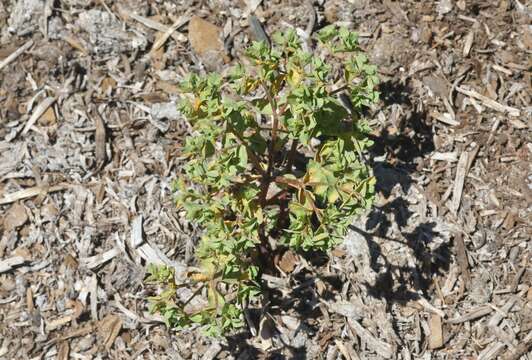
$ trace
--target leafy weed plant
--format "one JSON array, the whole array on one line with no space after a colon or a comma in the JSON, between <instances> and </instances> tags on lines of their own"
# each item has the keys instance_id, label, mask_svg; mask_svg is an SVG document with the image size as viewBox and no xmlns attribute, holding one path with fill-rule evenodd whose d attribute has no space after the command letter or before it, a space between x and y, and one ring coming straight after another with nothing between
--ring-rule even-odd
<instances>
[{"instance_id":1,"label":"leafy weed plant","mask_svg":"<svg viewBox=\"0 0 532 360\"><path fill-rule=\"evenodd\" d=\"M183 150L188 161L176 184L177 203L189 220L201 226L203 234L196 254L201 264L201 271L189 274L189 281L185 286L195 289L188 300L181 302L176 295L177 286L171 269L150 267L150 280L165 284L166 290L152 300L152 310L163 314L169 326L177 329L199 323L213 336L243 326L242 307L260 294L260 273L274 271L273 258L278 249L289 248L297 251L328 250L341 242L354 218L370 206L374 196L374 179L364 160L364 152L371 143L367 136L369 129L361 114L364 108L378 100L376 67L370 64L358 47L357 34L346 29L327 26L317 34L317 48L312 54L304 50L299 38L294 31L274 34L272 48L264 42L255 42L246 51L245 63L236 66L225 76L215 73L204 76L189 74L182 84L183 98L179 108L194 129ZM190 299L203 292L208 295L208 305L198 309L190 306Z\"/></svg>"}]
</instances>

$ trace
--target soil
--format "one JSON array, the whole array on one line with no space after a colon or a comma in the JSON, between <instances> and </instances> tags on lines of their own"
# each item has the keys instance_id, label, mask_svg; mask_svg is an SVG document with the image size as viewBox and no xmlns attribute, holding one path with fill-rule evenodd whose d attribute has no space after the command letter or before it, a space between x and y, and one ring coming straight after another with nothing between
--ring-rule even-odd
<instances>
[{"instance_id":1,"label":"soil","mask_svg":"<svg viewBox=\"0 0 532 360\"><path fill-rule=\"evenodd\" d=\"M532 237L531 94L532 6L521 0L370 1L366 0L212 0L114 0L96 1L0 0L0 359L406 359L532 359L531 241ZM377 180L378 196L374 208L355 222L343 245L328 254L285 254L279 262L286 275L264 279L269 287L270 305L249 310L246 329L223 339L207 338L196 328L175 332L167 329L159 316L149 314L147 298L158 290L143 283L147 263L167 264L181 271L193 263L199 230L174 208L171 186L183 162L179 152L189 128L175 106L179 96L176 83L188 72L225 71L257 34L251 15L255 15L267 34L293 26L303 35L333 22L359 31L361 48L379 68L381 101L367 112L375 145L368 156Z\"/></svg>"}]
</instances>

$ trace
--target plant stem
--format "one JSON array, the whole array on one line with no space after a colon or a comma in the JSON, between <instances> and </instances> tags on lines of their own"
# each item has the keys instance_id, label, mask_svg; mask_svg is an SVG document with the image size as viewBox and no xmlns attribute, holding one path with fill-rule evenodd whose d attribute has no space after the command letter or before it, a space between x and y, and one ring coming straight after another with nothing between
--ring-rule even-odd
<instances>
[{"instance_id":1,"label":"plant stem","mask_svg":"<svg viewBox=\"0 0 532 360\"><path fill-rule=\"evenodd\" d=\"M269 102L272 109L272 120L273 118L271 133L271 139L268 157L268 165L267 172L269 177L273 176L272 175L273 169L273 165L275 158L275 150L277 139L277 132L279 124L279 119L276 102L271 93L269 88L266 86L264 86L265 92L267 96ZM268 179L268 187L269 185L270 179Z\"/></svg>"},{"instance_id":2,"label":"plant stem","mask_svg":"<svg viewBox=\"0 0 532 360\"><path fill-rule=\"evenodd\" d=\"M205 283L203 283L199 288L194 291L194 292L182 305L183 308L194 298L198 295L205 286Z\"/></svg>"},{"instance_id":3,"label":"plant stem","mask_svg":"<svg viewBox=\"0 0 532 360\"><path fill-rule=\"evenodd\" d=\"M270 91L270 89L267 85L263 83L263 87L269 102L272 109L272 117L273 121L271 131L271 140L269 145L268 158L268 166L266 171L266 175L261 183L260 205L264 208L266 205L266 200L267 194L271 181L273 169L273 165L275 156L275 148L277 137L277 132L279 124L279 117L277 111L276 103Z\"/></svg>"},{"instance_id":4,"label":"plant stem","mask_svg":"<svg viewBox=\"0 0 532 360\"><path fill-rule=\"evenodd\" d=\"M228 125L228 129L232 134L236 136L241 145L245 146L248 153L253 164L257 170L263 177L268 175L268 172L264 171L261 166L259 157L257 156L253 150L247 143L245 140L232 126Z\"/></svg>"}]
</instances>

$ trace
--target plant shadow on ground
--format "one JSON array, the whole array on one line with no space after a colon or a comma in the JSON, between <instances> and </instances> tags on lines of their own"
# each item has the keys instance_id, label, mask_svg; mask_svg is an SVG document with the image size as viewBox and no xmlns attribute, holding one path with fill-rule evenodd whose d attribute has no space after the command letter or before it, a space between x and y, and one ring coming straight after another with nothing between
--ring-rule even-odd
<instances>
[{"instance_id":1,"label":"plant shadow on ground","mask_svg":"<svg viewBox=\"0 0 532 360\"><path fill-rule=\"evenodd\" d=\"M297 318L299 324L293 335L294 338L301 337L310 340L320 331L320 319L322 315L319 305L322 298L332 299L335 293L339 292L342 287L341 277L333 275L327 276L319 276L319 281L323 281L327 288L322 294L318 295L316 289L318 277L309 271L303 271L294 276L294 283L299 284L291 288L282 289L270 288L267 291L268 300L266 301L268 305L265 312L274 317L285 314ZM227 338L227 350L234 354L240 354L238 359L299 360L304 360L308 359L307 349L305 340L301 346L295 346L285 342L281 336L278 337L283 345L273 351L265 352L249 344L246 340L252 337L250 332L246 331ZM328 256L322 252L305 253L306 260L316 265L328 262ZM263 313L259 308L250 311L249 318L258 329ZM275 335L280 335L271 322L269 328ZM266 334L262 333L258 335L266 340L270 336L266 330Z\"/></svg>"},{"instance_id":2,"label":"plant shadow on ground","mask_svg":"<svg viewBox=\"0 0 532 360\"><path fill-rule=\"evenodd\" d=\"M436 249L430 250L429 245L438 234L435 229L436 224L432 222L419 223L412 231L405 231L412 214L405 198L400 196L381 206L376 206L369 212L364 230L352 225L351 230L361 234L367 242L370 250L370 265L375 272L379 274L374 284L365 284L370 296L387 299L389 305L394 302L404 303L416 299L428 290L432 282L432 275L448 270L450 259L449 244L445 243ZM381 83L382 102L385 107L390 107L395 104L405 108L406 112L399 121L397 130L393 135L385 129L377 136L371 136L375 144L370 153L370 164L377 180L376 191L385 198L391 197L394 187L400 186L405 195L414 183L412 176L417 168L417 161L434 150L431 127L427 122L427 113L416 110L412 98L411 90L408 85L392 81ZM304 332L309 339L319 330L319 320L322 316L320 309L315 305L319 302L315 284L316 276L309 273L301 273L296 280L300 285L283 294L278 291L270 289L270 314L278 315L284 312L297 316L302 323L297 332ZM294 347L287 344L281 349L266 354L245 341L251 337L250 332L243 332L227 338L227 350L243 359L308 359L306 346ZM391 263L383 252L375 237L386 238L394 221L401 232L400 238L386 240L399 242L410 248L421 266L398 266ZM341 277L320 277L327 285L328 289L318 297L330 301L342 288ZM327 254L320 252L305 254L305 259L317 267L328 262ZM259 324L260 314L255 314L255 324Z\"/></svg>"},{"instance_id":3,"label":"plant shadow on ground","mask_svg":"<svg viewBox=\"0 0 532 360\"><path fill-rule=\"evenodd\" d=\"M364 236L370 250L370 267L379 274L375 284L366 284L369 294L378 298L383 298L390 302L404 303L418 299L420 294L426 293L432 283L433 276L448 270L451 257L449 243L444 243L432 251L430 245L437 236L436 223L432 222L419 223L413 230L405 231L413 214L410 210L408 201L402 195L382 205L373 207L368 216L364 230L354 226L350 229ZM383 198L389 198L396 186L401 186L401 194L406 194L414 182L412 176L416 171L420 160L434 150L434 146L431 127L427 122L427 113L418 110L412 100L411 90L407 84L391 81L381 84L384 106L398 105L407 109L398 124L398 128L392 135L385 127L380 135L372 138L375 143L370 155L373 171L377 181L376 190ZM398 242L410 248L417 261L413 266L398 266L391 263L381 249L375 238ZM388 238L389 231L394 221L399 232L399 238Z\"/></svg>"}]
</instances>

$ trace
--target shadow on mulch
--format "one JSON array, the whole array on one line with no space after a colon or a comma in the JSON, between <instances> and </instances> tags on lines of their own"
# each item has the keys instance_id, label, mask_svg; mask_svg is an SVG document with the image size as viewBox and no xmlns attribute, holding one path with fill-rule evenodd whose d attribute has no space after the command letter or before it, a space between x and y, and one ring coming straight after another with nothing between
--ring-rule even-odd
<instances>
[{"instance_id":1,"label":"shadow on mulch","mask_svg":"<svg viewBox=\"0 0 532 360\"><path fill-rule=\"evenodd\" d=\"M227 344L226 349L232 354L239 354L238 359L253 359L276 360L307 360L307 352L306 347L294 347L287 345L278 350L265 353L259 349L250 344L245 341L253 336L248 332L243 332L227 337L226 336ZM287 357L284 353L290 353L291 355Z\"/></svg>"},{"instance_id":2,"label":"shadow on mulch","mask_svg":"<svg viewBox=\"0 0 532 360\"><path fill-rule=\"evenodd\" d=\"M365 227L368 231L351 226L352 230L364 236L368 244L371 256L370 265L374 271L380 274L374 285L366 284L370 295L379 298L384 298L390 303L397 302L404 303L419 298L419 293L425 293L430 286L432 275L449 269L450 255L449 244L444 244L439 248L431 251L428 246L437 235L434 231L436 224L429 222L420 224L411 232L402 232L412 215L406 198L400 197L380 207L374 207L369 214ZM427 122L427 113L417 112L412 101L411 89L406 85L391 81L381 84L382 99L385 106L396 104L404 105L410 111L401 121L395 134L391 134L385 130L378 136L373 136L374 145L370 153L370 163L377 181L376 191L388 199L396 185L400 186L406 194L414 182L412 175L418 166L415 162L434 150L431 127ZM318 307L313 276L304 272L298 275L298 283L303 284L295 288L287 295L273 289L269 290L271 304L276 308L268 310L272 315L292 309L301 321L299 332L304 332L311 338L319 329L318 323L322 315ZM278 351L265 354L245 341L252 336L248 331L227 338L226 350L249 359L306 359L306 347L295 348L288 345ZM384 239L394 221L401 231L402 239L391 239L411 248L421 266L417 267L399 266L393 265L382 252L379 244L374 239L375 235ZM327 290L319 297L332 300L335 291L341 291L342 283L340 277L320 277L332 291ZM328 261L328 255L321 252L304 254L305 259L318 267ZM254 323L258 324L261 314L253 314Z\"/></svg>"},{"instance_id":3,"label":"shadow on mulch","mask_svg":"<svg viewBox=\"0 0 532 360\"><path fill-rule=\"evenodd\" d=\"M436 224L432 222L418 224L412 232L402 232L413 214L409 209L407 200L401 196L382 206L372 208L365 226L370 232L351 226L352 230L364 236L370 249L372 269L380 274L375 285L366 284L371 295L378 298L384 298L388 301L404 303L419 298L419 293L424 294L429 288L433 276L449 269L450 259L450 245L446 243L431 251L429 245L438 234L434 231ZM385 128L380 135L372 138L375 144L371 151L372 167L377 180L376 190L386 198L390 196L395 186L401 186L403 193L407 193L413 183L412 175L418 166L416 162L434 150L431 127L427 122L427 113L415 111L415 105L411 100L411 90L408 84L391 81L381 84L382 99L386 107L395 104L404 105L412 111L401 119L396 134L390 134ZM404 239L387 239L391 241L399 242L411 248L421 266L412 267L406 266L396 266L390 263L373 237L386 238L392 223L391 218L397 225ZM384 265L379 264L378 258L384 259ZM398 274L395 280L392 274ZM385 272L380 268L384 266ZM386 160L382 161L383 156Z\"/></svg>"},{"instance_id":4,"label":"shadow on mulch","mask_svg":"<svg viewBox=\"0 0 532 360\"><path fill-rule=\"evenodd\" d=\"M299 327L295 330L294 337L302 336L311 340L320 330L320 320L323 316L319 306L320 299L332 300L337 293L341 291L343 283L340 276L332 275L318 277L310 272L303 271L295 275L295 282L299 284L286 293L274 288L270 288L264 293L268 298L266 311L273 317L284 314L292 316L299 320ZM283 346L274 351L264 352L245 341L253 337L248 330L234 335L227 338L226 350L233 354L240 354L238 358L247 359L290 360L308 360L307 346L293 346L283 342ZM329 258L324 252L310 252L303 255L305 259L316 266L322 265L328 262ZM263 317L260 309L248 309L248 317L257 328ZM319 296L316 291L316 281L321 281L326 285L326 289ZM279 335L275 329L275 325L271 324L267 328ZM268 339L268 330L260 336Z\"/></svg>"}]
</instances>

